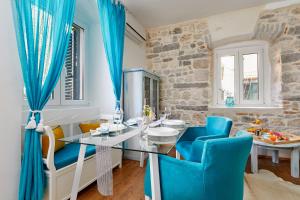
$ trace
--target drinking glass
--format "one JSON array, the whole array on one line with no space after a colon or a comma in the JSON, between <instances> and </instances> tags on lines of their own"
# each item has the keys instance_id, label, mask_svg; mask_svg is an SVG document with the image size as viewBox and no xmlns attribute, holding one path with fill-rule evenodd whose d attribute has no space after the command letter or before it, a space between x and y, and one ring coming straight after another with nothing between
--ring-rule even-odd
<instances>
[{"instance_id":1,"label":"drinking glass","mask_svg":"<svg viewBox=\"0 0 300 200\"><path fill-rule=\"evenodd\" d=\"M164 111L166 116L166 120L167 118L168 120L171 115L171 108L169 107L165 107L165 111Z\"/></svg>"},{"instance_id":2,"label":"drinking glass","mask_svg":"<svg viewBox=\"0 0 300 200\"><path fill-rule=\"evenodd\" d=\"M115 111L114 115L113 116L113 123L116 124L117 124L117 129L119 132L119 126L123 121L123 112L121 108L117 108Z\"/></svg>"},{"instance_id":3,"label":"drinking glass","mask_svg":"<svg viewBox=\"0 0 300 200\"><path fill-rule=\"evenodd\" d=\"M150 119L154 121L156 120L158 116L156 115L156 111L155 107L152 107L152 112L154 116L153 115L153 119Z\"/></svg>"}]
</instances>

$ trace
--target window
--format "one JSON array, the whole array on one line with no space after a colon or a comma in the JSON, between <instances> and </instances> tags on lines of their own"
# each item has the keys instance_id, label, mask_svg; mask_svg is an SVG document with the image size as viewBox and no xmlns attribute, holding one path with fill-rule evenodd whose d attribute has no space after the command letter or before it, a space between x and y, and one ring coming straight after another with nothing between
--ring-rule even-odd
<instances>
[{"instance_id":1,"label":"window","mask_svg":"<svg viewBox=\"0 0 300 200\"><path fill-rule=\"evenodd\" d=\"M83 104L85 103L84 78L84 29L74 23L72 27L72 32L71 32L66 55L65 62L61 75L60 80L59 80L55 89L52 94L50 99L47 105L70 105ZM26 101L25 88L24 90L24 96Z\"/></svg>"},{"instance_id":2,"label":"window","mask_svg":"<svg viewBox=\"0 0 300 200\"><path fill-rule=\"evenodd\" d=\"M214 103L218 105L223 105L228 96L234 97L236 106L258 106L266 105L270 103L269 95L270 73L267 51L267 43L256 41L258 42L253 42L230 45L222 48L217 48L215 51L215 82Z\"/></svg>"},{"instance_id":3,"label":"window","mask_svg":"<svg viewBox=\"0 0 300 200\"><path fill-rule=\"evenodd\" d=\"M83 30L82 28L74 24L72 30L70 37L65 63L63 77L62 81L63 85L62 92L62 102L66 103L69 102L81 101L84 100L84 72L83 67L82 56L82 52Z\"/></svg>"}]
</instances>

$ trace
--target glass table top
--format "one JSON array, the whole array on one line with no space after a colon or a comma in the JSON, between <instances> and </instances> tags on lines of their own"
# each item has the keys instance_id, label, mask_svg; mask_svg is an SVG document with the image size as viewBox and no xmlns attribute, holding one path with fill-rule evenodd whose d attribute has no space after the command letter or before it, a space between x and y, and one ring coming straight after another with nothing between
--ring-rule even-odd
<instances>
[{"instance_id":1,"label":"glass table top","mask_svg":"<svg viewBox=\"0 0 300 200\"><path fill-rule=\"evenodd\" d=\"M141 152L150 153L163 154L167 155L175 145L177 140L182 136L189 126L187 125L175 128L178 134L173 136L150 136L145 133L141 128L131 126L119 131L103 134L97 135L90 133L86 133L69 137L64 138L58 140L68 143L75 143L88 145L101 146L109 146L115 149L119 149L124 150Z\"/></svg>"}]
</instances>

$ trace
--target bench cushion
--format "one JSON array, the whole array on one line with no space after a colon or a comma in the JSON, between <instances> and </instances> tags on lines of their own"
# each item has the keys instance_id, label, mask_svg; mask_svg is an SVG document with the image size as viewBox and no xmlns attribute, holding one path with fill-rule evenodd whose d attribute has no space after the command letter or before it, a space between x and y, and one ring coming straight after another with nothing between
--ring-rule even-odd
<instances>
[{"instance_id":1,"label":"bench cushion","mask_svg":"<svg viewBox=\"0 0 300 200\"><path fill-rule=\"evenodd\" d=\"M87 133L91 131L89 130L95 130L100 127L100 123L98 122L94 122L96 123L80 123L79 126L81 130L82 133Z\"/></svg>"},{"instance_id":2,"label":"bench cushion","mask_svg":"<svg viewBox=\"0 0 300 200\"><path fill-rule=\"evenodd\" d=\"M63 130L61 126L58 126L52 129L55 140L55 147L54 152L56 152L61 149L65 146L65 142L60 141L59 139L65 138ZM47 135L43 135L42 138L42 153L44 158L46 158L48 153L49 145L49 137Z\"/></svg>"},{"instance_id":3,"label":"bench cushion","mask_svg":"<svg viewBox=\"0 0 300 200\"><path fill-rule=\"evenodd\" d=\"M65 147L58 151L54 153L54 164L57 170L77 162L80 146L80 144L70 143L72 144L66 144ZM91 156L91 155L95 154L96 149L95 146L87 146L86 151L85 157Z\"/></svg>"}]
</instances>

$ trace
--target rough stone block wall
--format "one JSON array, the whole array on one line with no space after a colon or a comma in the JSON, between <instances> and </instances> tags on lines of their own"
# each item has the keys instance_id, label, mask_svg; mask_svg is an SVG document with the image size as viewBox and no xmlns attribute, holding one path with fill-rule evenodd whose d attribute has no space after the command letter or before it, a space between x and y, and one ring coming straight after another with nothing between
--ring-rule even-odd
<instances>
[{"instance_id":1,"label":"rough stone block wall","mask_svg":"<svg viewBox=\"0 0 300 200\"><path fill-rule=\"evenodd\" d=\"M208 100L210 89L209 73L211 62L211 53L206 42L209 35L207 23L201 20L196 20L148 30L147 55L150 69L161 77L160 98L160 108L162 111L166 107L171 107L173 117L180 118L197 124L205 118L200 112L208 110Z\"/></svg>"},{"instance_id":2,"label":"rough stone block wall","mask_svg":"<svg viewBox=\"0 0 300 200\"><path fill-rule=\"evenodd\" d=\"M206 21L202 20L195 20L162 27L153 28L148 30L147 55L150 70L157 74L161 77L160 100L162 109L166 106L170 106L175 118L179 118L197 124L203 124L206 115L222 115L230 117L234 120L234 130L242 129L248 127L250 122L257 118L261 118L269 128L280 130L285 130L300 134L300 5L268 11L263 11L260 15L253 33L253 39L264 40L268 41L270 45L270 59L272 67L272 100L275 105L282 105L283 109L276 109L256 110L254 109L242 111L234 109L208 109L212 99L211 96L213 88L213 66L212 51L208 47L210 35Z\"/></svg>"},{"instance_id":3,"label":"rough stone block wall","mask_svg":"<svg viewBox=\"0 0 300 200\"><path fill-rule=\"evenodd\" d=\"M269 40L279 49L281 57L281 76L282 90L280 96L282 100L283 110L281 114L275 114L271 117L281 129L287 130L293 132L300 134L300 64L300 5L284 8L271 11L266 11L261 14L257 24L267 24L270 26L278 24L284 25L283 32L273 41Z\"/></svg>"}]
</instances>

